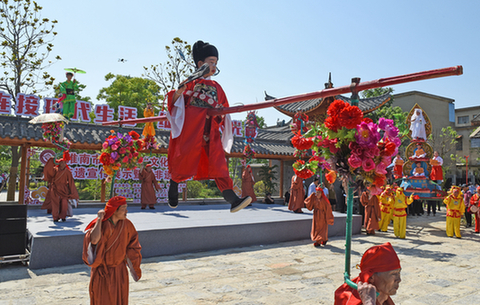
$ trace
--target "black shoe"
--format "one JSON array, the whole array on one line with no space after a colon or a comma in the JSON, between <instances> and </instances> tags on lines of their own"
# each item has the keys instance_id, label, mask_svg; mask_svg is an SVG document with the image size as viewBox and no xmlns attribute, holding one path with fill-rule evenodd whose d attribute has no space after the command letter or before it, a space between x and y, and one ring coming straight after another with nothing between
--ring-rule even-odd
<instances>
[{"instance_id":1,"label":"black shoe","mask_svg":"<svg viewBox=\"0 0 480 305\"><path fill-rule=\"evenodd\" d=\"M178 183L172 180L170 180L170 186L168 192L168 205L172 208L177 208L178 206Z\"/></svg>"},{"instance_id":2,"label":"black shoe","mask_svg":"<svg viewBox=\"0 0 480 305\"><path fill-rule=\"evenodd\" d=\"M222 194L225 200L231 204L231 207L230 212L233 213L237 212L249 205L251 203L252 199L249 195L243 198L239 198L232 189L227 189L222 192Z\"/></svg>"},{"instance_id":3,"label":"black shoe","mask_svg":"<svg viewBox=\"0 0 480 305\"><path fill-rule=\"evenodd\" d=\"M156 207L153 206L149 207L149 209L156 209L154 208Z\"/></svg>"},{"instance_id":4,"label":"black shoe","mask_svg":"<svg viewBox=\"0 0 480 305\"><path fill-rule=\"evenodd\" d=\"M141 207L142 210L147 208L145 207Z\"/></svg>"},{"instance_id":5,"label":"black shoe","mask_svg":"<svg viewBox=\"0 0 480 305\"><path fill-rule=\"evenodd\" d=\"M65 222L66 220L67 219L62 219L62 222Z\"/></svg>"},{"instance_id":6,"label":"black shoe","mask_svg":"<svg viewBox=\"0 0 480 305\"><path fill-rule=\"evenodd\" d=\"M59 222L58 218L57 220L54 219L53 221L54 223Z\"/></svg>"}]
</instances>

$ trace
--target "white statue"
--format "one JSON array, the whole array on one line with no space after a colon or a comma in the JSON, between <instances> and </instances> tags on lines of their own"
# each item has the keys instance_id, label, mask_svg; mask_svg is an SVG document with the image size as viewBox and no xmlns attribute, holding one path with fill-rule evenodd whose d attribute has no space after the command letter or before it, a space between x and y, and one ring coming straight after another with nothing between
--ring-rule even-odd
<instances>
[{"instance_id":1,"label":"white statue","mask_svg":"<svg viewBox=\"0 0 480 305\"><path fill-rule=\"evenodd\" d=\"M410 129L412 132L412 139L416 140L421 139L426 140L427 138L426 134L425 127L426 122L421 109L415 109L415 111L410 120Z\"/></svg>"}]
</instances>

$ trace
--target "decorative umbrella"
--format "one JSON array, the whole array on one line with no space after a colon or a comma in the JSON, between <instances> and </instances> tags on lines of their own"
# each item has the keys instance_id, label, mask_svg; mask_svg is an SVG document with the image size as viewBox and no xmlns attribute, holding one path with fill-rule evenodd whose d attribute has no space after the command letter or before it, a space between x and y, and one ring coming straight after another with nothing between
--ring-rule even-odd
<instances>
[{"instance_id":1,"label":"decorative umbrella","mask_svg":"<svg viewBox=\"0 0 480 305\"><path fill-rule=\"evenodd\" d=\"M67 123L67 125L69 121L62 115L58 113L47 113L45 114L41 114L35 117L31 120L30 119L29 123L34 124L44 123L57 122L62 121Z\"/></svg>"},{"instance_id":2,"label":"decorative umbrella","mask_svg":"<svg viewBox=\"0 0 480 305\"><path fill-rule=\"evenodd\" d=\"M84 74L86 74L86 72L80 69L74 68L65 68L64 70L75 73Z\"/></svg>"}]
</instances>

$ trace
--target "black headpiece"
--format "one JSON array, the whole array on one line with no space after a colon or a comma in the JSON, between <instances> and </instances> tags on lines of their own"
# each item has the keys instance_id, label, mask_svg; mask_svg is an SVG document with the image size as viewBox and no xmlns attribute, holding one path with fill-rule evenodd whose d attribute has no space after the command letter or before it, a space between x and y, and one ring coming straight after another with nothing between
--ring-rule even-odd
<instances>
[{"instance_id":1,"label":"black headpiece","mask_svg":"<svg viewBox=\"0 0 480 305\"><path fill-rule=\"evenodd\" d=\"M202 42L204 41L199 40L193 45L192 52L194 61L196 66L199 61L204 61L207 57L214 56L218 58L218 51L216 47L208 43Z\"/></svg>"}]
</instances>

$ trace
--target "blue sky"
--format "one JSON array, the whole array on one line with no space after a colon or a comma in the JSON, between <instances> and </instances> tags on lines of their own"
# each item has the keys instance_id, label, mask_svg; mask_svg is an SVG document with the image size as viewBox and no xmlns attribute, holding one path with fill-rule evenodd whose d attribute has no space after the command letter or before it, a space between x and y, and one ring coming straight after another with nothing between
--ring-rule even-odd
<instances>
[{"instance_id":1,"label":"blue sky","mask_svg":"<svg viewBox=\"0 0 480 305\"><path fill-rule=\"evenodd\" d=\"M348 85L352 77L360 77L364 81L427 70L463 65L464 75L392 86L395 94L415 90L454 99L457 108L479 105L477 88L480 88L480 64L478 59L480 22L478 16L480 1L375 1L258 1L157 1L91 0L77 1L37 0L43 8L42 16L59 21L52 55L60 55L63 59L47 69L59 80L63 80L65 67L75 67L86 70L87 74L78 76L78 80L87 85L84 95L90 96L95 101L100 88L110 85L103 77L108 73L136 76L142 76L144 66L166 62L165 47L176 36L192 44L199 39L209 42L219 48L219 66L221 73L215 78L223 87L231 104L239 103L248 104L263 100L265 89L271 96L282 97L322 90L330 72L335 86ZM274 109L260 110L268 125L276 124L277 118L287 118ZM245 119L246 113L234 115L234 119ZM117 62L119 58L127 59L126 63Z\"/></svg>"}]
</instances>

